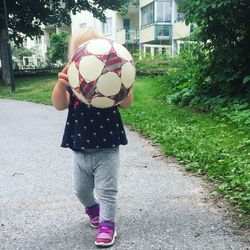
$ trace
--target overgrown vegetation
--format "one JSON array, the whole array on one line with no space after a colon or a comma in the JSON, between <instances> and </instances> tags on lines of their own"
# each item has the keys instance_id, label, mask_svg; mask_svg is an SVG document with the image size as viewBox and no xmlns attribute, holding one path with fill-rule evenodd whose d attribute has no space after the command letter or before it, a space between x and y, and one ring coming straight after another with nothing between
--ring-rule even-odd
<instances>
[{"instance_id":1,"label":"overgrown vegetation","mask_svg":"<svg viewBox=\"0 0 250 250\"><path fill-rule=\"evenodd\" d=\"M200 88L200 92L206 94L214 96L225 95L233 97L236 96L249 96L250 92L250 52L249 48L250 38L250 21L249 17L250 13L250 2L243 0L216 0L210 1L192 0L188 0L184 2L182 9L186 14L186 23L196 23L199 28L197 35L198 41L202 42L202 51L208 59L201 73L205 80L197 83Z\"/></svg>"},{"instance_id":2,"label":"overgrown vegetation","mask_svg":"<svg viewBox=\"0 0 250 250\"><path fill-rule=\"evenodd\" d=\"M222 94L223 93L208 93L204 85L209 84L206 76L203 75L204 69L206 69L207 63L209 59L202 51L200 43L187 44L181 53L172 58L167 56L162 57L158 56L153 58L149 55L140 59L136 64L139 74L151 76L160 75L159 82L162 88L161 96L170 104L176 104L182 106L187 106L193 108L198 112L208 114L214 118L221 121L227 121L233 124L237 128L247 131L250 131L249 125L250 123L250 105L248 96L237 95L231 96L226 93ZM160 66L157 68L158 63Z\"/></svg>"}]
</instances>

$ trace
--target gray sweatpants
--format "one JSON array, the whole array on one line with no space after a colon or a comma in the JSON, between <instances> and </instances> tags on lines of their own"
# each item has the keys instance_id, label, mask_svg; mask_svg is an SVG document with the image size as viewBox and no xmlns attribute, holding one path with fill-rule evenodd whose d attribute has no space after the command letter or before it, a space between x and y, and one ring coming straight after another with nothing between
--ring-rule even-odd
<instances>
[{"instance_id":1,"label":"gray sweatpants","mask_svg":"<svg viewBox=\"0 0 250 250\"><path fill-rule=\"evenodd\" d=\"M95 149L88 149L81 152L73 151L73 184L74 192L82 204L86 207L90 207L98 203L100 204L100 221L110 221L115 222L116 208L117 188L117 184L119 165L119 147L115 148Z\"/></svg>"}]
</instances>

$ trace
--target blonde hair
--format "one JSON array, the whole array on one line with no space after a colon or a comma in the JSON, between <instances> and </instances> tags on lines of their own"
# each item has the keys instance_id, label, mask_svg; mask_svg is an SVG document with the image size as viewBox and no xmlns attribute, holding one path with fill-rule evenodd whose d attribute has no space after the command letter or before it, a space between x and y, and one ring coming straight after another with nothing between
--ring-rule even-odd
<instances>
[{"instance_id":1,"label":"blonde hair","mask_svg":"<svg viewBox=\"0 0 250 250\"><path fill-rule=\"evenodd\" d=\"M104 38L104 35L103 35L95 30L91 28L84 28L86 29L81 29L80 32L75 35L71 37L69 44L68 53L68 58L70 59L72 56L76 48L85 42L86 42L92 39L99 38Z\"/></svg>"}]
</instances>

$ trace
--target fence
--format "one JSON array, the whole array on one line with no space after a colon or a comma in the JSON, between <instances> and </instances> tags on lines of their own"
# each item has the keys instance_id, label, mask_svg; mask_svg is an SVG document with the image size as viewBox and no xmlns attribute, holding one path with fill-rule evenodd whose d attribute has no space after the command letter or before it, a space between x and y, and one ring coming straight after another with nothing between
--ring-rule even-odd
<instances>
[{"instance_id":1,"label":"fence","mask_svg":"<svg viewBox=\"0 0 250 250\"><path fill-rule=\"evenodd\" d=\"M36 68L18 69L14 69L14 74L16 78L21 77L38 76L44 76L55 75L60 71L61 71L63 67L46 67L44 68ZM0 67L0 76L2 75L2 71Z\"/></svg>"}]
</instances>

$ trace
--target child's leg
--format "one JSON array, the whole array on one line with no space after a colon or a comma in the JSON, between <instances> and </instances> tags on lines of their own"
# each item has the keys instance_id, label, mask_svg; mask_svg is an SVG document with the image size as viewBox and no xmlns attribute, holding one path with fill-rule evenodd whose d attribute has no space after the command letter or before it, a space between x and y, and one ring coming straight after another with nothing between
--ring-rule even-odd
<instances>
[{"instance_id":1,"label":"child's leg","mask_svg":"<svg viewBox=\"0 0 250 250\"><path fill-rule=\"evenodd\" d=\"M118 189L117 184L119 165L119 147L115 148L109 149L104 149L97 153L97 157L98 159L95 165L96 167L94 172L95 190L98 200L100 204L100 221L108 221L115 222L116 210L117 204L116 202Z\"/></svg>"},{"instance_id":2,"label":"child's leg","mask_svg":"<svg viewBox=\"0 0 250 250\"><path fill-rule=\"evenodd\" d=\"M94 186L94 181L93 170L91 164L91 155L90 157L88 153L81 152L77 152L73 151L72 166L73 164L73 186L74 192L80 201L84 206L85 208L94 206L96 203L93 192Z\"/></svg>"}]
</instances>

